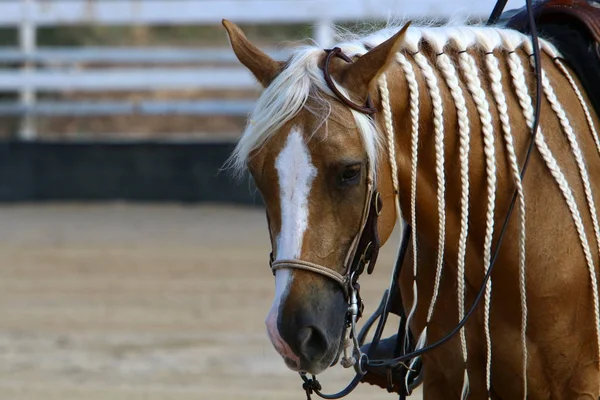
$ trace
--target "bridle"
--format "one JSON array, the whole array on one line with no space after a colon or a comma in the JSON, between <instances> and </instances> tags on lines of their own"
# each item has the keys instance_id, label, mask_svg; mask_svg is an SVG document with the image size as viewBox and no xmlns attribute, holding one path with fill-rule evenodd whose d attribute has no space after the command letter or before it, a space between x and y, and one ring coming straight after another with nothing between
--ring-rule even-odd
<instances>
[{"instance_id":1,"label":"bridle","mask_svg":"<svg viewBox=\"0 0 600 400\"><path fill-rule=\"evenodd\" d=\"M274 275L278 269L297 269L319 274L335 281L341 286L348 304L347 321L344 335L347 342L352 339L353 351L349 356L344 345L345 354L342 363L345 367L354 366L356 374L352 381L340 392L328 395L321 392L322 388L315 376L308 378L305 373L300 373L308 400L313 392L323 399L339 399L351 393L364 377L370 367L386 367L388 372L388 390L393 391L392 370L399 367L407 369L404 363L417 357L446 343L462 329L481 301L498 257L500 248L517 199L517 190L513 193L488 270L473 303L457 326L441 339L418 350L413 347L405 348L406 339L399 334L404 331L406 320L401 314L396 349L399 356L389 359L371 359L360 347L372 325L379 320L368 354L372 354L380 340L390 309L393 294L385 291L380 307L368 321L361 332L357 334L356 323L362 314L363 308L358 279L366 267L369 274L373 271L377 258L380 244L377 228L377 219L381 212L382 205L380 194L375 187L371 169L368 167L367 190L360 228L351 245L345 259L342 274L324 266L300 260L273 260L273 254L270 255L270 265ZM521 179L524 178L534 146L540 120L541 98L541 68L539 44L531 0L525 0L527 8L532 39L536 76L536 95L535 116L530 141L521 171ZM364 106L355 103L340 92L330 74L330 62L333 57L337 57L349 63L353 61L337 47L327 51L324 67L324 77L328 86L339 100L352 109L372 117L376 110L369 95ZM397 291L397 284L410 239L411 231L410 225L405 224L402 241L394 269L391 289ZM499 0L487 24L496 23L505 6L507 0ZM410 389L406 386L400 394L401 399L410 394Z\"/></svg>"}]
</instances>

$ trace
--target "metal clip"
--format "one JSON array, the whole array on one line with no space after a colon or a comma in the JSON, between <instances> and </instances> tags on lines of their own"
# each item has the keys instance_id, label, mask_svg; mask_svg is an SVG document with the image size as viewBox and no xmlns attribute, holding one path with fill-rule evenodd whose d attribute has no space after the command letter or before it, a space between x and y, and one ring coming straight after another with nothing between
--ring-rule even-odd
<instances>
[{"instance_id":1,"label":"metal clip","mask_svg":"<svg viewBox=\"0 0 600 400\"><path fill-rule=\"evenodd\" d=\"M351 294L351 302L348 311L350 314L353 320L355 320L359 313L359 308L356 290L352 289Z\"/></svg>"}]
</instances>

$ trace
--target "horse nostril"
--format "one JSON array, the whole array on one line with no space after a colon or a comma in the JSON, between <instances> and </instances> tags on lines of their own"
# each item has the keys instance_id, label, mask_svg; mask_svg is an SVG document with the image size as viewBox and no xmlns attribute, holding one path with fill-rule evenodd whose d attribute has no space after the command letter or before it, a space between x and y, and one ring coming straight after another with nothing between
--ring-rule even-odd
<instances>
[{"instance_id":1,"label":"horse nostril","mask_svg":"<svg viewBox=\"0 0 600 400\"><path fill-rule=\"evenodd\" d=\"M314 327L306 327L298 330L298 341L301 355L310 362L316 362L322 359L325 355L328 348L327 341L324 334L318 329Z\"/></svg>"}]
</instances>

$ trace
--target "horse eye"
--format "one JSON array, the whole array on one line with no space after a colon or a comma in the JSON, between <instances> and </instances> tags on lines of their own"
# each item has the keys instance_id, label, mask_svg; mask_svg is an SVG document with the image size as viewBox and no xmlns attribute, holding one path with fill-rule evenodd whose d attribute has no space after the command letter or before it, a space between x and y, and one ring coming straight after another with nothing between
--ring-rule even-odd
<instances>
[{"instance_id":1,"label":"horse eye","mask_svg":"<svg viewBox=\"0 0 600 400\"><path fill-rule=\"evenodd\" d=\"M350 185L358 183L360 175L361 169L361 164L353 164L345 167L340 176L340 183L344 185Z\"/></svg>"}]
</instances>

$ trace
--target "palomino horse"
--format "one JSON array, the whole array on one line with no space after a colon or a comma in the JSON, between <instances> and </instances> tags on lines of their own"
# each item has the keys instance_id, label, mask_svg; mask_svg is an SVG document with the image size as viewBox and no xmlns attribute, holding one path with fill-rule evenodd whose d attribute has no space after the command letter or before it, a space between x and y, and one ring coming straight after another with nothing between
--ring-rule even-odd
<instances>
[{"instance_id":1,"label":"palomino horse","mask_svg":"<svg viewBox=\"0 0 600 400\"><path fill-rule=\"evenodd\" d=\"M269 337L289 368L315 374L328 368L342 349L349 300L344 275L354 257L371 208L381 211L376 231L383 245L390 236L398 218L407 221L414 231L410 253L399 281L411 331L421 347L440 339L455 327L479 291L514 190L518 192L517 213L510 221L493 275L485 290L485 300L458 335L442 346L422 355L425 399L473 398L530 399L598 398L600 394L597 269L600 237L595 198L600 190L600 143L596 129L600 124L578 80L551 44L541 40L543 101L539 129L526 180L518 175L534 122L535 78L531 64L531 39L515 31L493 27L411 27L407 29L388 29L338 45L346 59L314 47L299 48L287 62L277 62L250 43L238 27L224 20L235 54L265 88L230 161L238 172L249 169L266 204L276 286L275 299L266 320ZM360 107L369 96L378 112L370 119L368 106ZM383 210L369 197L378 191L381 195Z\"/></svg>"}]
</instances>

